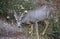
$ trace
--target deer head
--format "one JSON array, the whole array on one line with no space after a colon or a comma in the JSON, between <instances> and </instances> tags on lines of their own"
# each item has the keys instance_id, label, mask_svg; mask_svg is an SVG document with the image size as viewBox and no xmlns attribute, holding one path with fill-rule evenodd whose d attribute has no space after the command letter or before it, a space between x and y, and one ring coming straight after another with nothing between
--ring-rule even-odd
<instances>
[{"instance_id":1,"label":"deer head","mask_svg":"<svg viewBox=\"0 0 60 39\"><path fill-rule=\"evenodd\" d=\"M14 16L16 20L17 26L21 26L20 23L21 25L21 21L20 21L23 16L23 12L22 15L20 11L21 16L18 15L14 9Z\"/></svg>"}]
</instances>

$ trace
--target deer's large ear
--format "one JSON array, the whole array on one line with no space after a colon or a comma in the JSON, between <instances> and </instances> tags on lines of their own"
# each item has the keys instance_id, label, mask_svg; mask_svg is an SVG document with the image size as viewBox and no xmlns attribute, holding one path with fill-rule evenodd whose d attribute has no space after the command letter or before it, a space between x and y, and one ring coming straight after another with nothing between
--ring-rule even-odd
<instances>
[{"instance_id":1,"label":"deer's large ear","mask_svg":"<svg viewBox=\"0 0 60 39\"><path fill-rule=\"evenodd\" d=\"M25 13L22 13L19 19L20 20L21 20L24 14Z\"/></svg>"},{"instance_id":2,"label":"deer's large ear","mask_svg":"<svg viewBox=\"0 0 60 39\"><path fill-rule=\"evenodd\" d=\"M15 10L14 11L14 16L17 21L17 14Z\"/></svg>"}]
</instances>

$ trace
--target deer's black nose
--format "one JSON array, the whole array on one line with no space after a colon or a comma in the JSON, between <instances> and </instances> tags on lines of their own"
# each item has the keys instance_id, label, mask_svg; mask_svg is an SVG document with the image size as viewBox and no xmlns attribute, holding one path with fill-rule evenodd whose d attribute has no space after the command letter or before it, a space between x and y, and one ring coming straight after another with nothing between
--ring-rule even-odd
<instances>
[{"instance_id":1,"label":"deer's black nose","mask_svg":"<svg viewBox=\"0 0 60 39\"><path fill-rule=\"evenodd\" d=\"M21 28L19 25L18 28Z\"/></svg>"}]
</instances>

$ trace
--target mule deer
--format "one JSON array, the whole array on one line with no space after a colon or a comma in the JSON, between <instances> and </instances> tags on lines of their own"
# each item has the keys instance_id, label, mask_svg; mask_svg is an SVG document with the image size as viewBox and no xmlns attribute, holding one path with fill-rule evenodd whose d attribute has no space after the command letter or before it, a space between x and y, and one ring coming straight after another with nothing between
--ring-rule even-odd
<instances>
[{"instance_id":1,"label":"mule deer","mask_svg":"<svg viewBox=\"0 0 60 39\"><path fill-rule=\"evenodd\" d=\"M21 26L22 23L26 23L26 24L34 23L36 28L37 36L38 38L39 39L39 34L38 34L38 23L37 22L45 20L45 19L50 19L53 18L53 16L52 13L51 13L54 9L54 8L48 5L43 5L43 6L41 6L40 8L34 10L30 10L30 11L29 10L27 14L22 14L21 17L19 18L19 20L17 18L18 15L16 15L16 12L14 11L16 20L17 19L17 22L19 22L17 23L18 25ZM46 30L48 28L48 25L46 25L46 28L44 30L42 34L45 34ZM46 21L45 21L46 22ZM47 24L47 23L46 24ZM49 23L48 23L49 24Z\"/></svg>"}]
</instances>

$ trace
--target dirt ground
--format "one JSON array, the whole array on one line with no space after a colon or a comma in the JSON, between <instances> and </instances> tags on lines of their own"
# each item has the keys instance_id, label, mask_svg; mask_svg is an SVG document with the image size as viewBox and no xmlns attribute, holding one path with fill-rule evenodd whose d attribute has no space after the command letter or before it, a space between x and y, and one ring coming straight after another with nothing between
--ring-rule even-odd
<instances>
[{"instance_id":1,"label":"dirt ground","mask_svg":"<svg viewBox=\"0 0 60 39\"><path fill-rule=\"evenodd\" d=\"M22 28L18 28L14 23L13 25L8 23L4 20L0 19L0 39L30 39L37 39L36 35L34 36L33 37L33 38L32 37L32 36L29 35L26 29ZM45 39L45 38L44 38L41 36L40 35L40 39ZM48 39L47 36L46 39L47 39Z\"/></svg>"}]
</instances>

